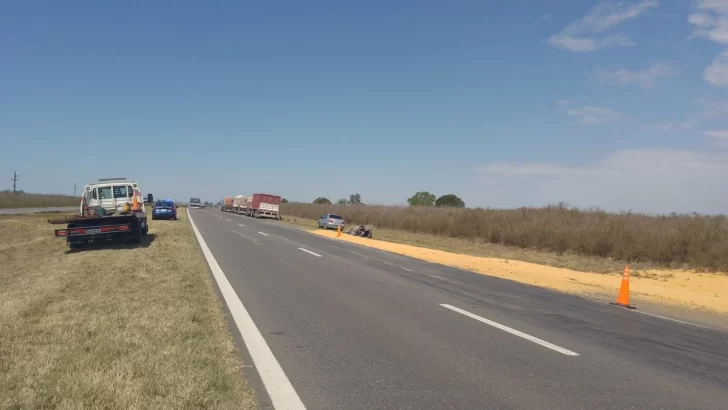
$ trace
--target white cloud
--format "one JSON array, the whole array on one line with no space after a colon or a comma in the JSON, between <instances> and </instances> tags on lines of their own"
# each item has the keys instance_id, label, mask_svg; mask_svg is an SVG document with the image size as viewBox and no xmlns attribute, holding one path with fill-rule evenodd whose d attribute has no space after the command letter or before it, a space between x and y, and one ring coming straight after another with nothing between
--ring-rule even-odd
<instances>
[{"instance_id":1,"label":"white cloud","mask_svg":"<svg viewBox=\"0 0 728 410\"><path fill-rule=\"evenodd\" d=\"M697 103L704 105L703 106L704 108L703 115L708 118L724 117L724 116L728 117L728 100L715 100L711 101L707 100L702 100Z\"/></svg>"},{"instance_id":2,"label":"white cloud","mask_svg":"<svg viewBox=\"0 0 728 410\"><path fill-rule=\"evenodd\" d=\"M720 130L710 130L703 133L704 135L710 137L717 146L724 147L728 147L728 129L722 129Z\"/></svg>"},{"instance_id":3,"label":"white cloud","mask_svg":"<svg viewBox=\"0 0 728 410\"><path fill-rule=\"evenodd\" d=\"M695 25L694 36L705 37L712 41L722 44L728 44L728 1L724 0L698 0L696 4L699 11L688 15L688 23Z\"/></svg>"},{"instance_id":4,"label":"white cloud","mask_svg":"<svg viewBox=\"0 0 728 410\"><path fill-rule=\"evenodd\" d=\"M654 149L617 150L596 163L581 165L566 165L555 163L491 163L477 169L477 177L484 196L498 191L499 206L515 207L520 206L539 206L564 201L579 207L599 206L608 210L634 210L642 212L686 212L725 213L728 208L728 193L725 189L725 177L728 173L728 152L711 153L682 150Z\"/></svg>"},{"instance_id":5,"label":"white cloud","mask_svg":"<svg viewBox=\"0 0 728 410\"><path fill-rule=\"evenodd\" d=\"M696 27L692 37L704 37L719 44L728 44L728 0L698 0L696 4L698 12L693 13L688 16L688 22ZM728 49L717 55L712 62L704 71L703 76L705 81L716 87L721 87L728 86Z\"/></svg>"},{"instance_id":6,"label":"white cloud","mask_svg":"<svg viewBox=\"0 0 728 410\"><path fill-rule=\"evenodd\" d=\"M579 106L575 106L571 100L560 100L556 102L559 108L563 111L570 117L576 118L580 122L584 124L600 124L614 122L619 120L624 116L620 113L608 108L587 105Z\"/></svg>"},{"instance_id":7,"label":"white cloud","mask_svg":"<svg viewBox=\"0 0 728 410\"><path fill-rule=\"evenodd\" d=\"M682 129L688 129L692 127L693 123L689 121L675 122L668 121L659 123L648 125L643 128L650 130L655 130L663 132L669 132Z\"/></svg>"},{"instance_id":8,"label":"white cloud","mask_svg":"<svg viewBox=\"0 0 728 410\"><path fill-rule=\"evenodd\" d=\"M629 20L637 18L652 8L659 5L658 0L643 0L636 4L626 4L622 2L605 1L596 5L583 17L571 23L560 32L553 35L549 38L549 43L554 47L566 49L573 52L587 52L596 50L603 47L624 46L630 46L636 44L624 34L601 35L606 31Z\"/></svg>"},{"instance_id":9,"label":"white cloud","mask_svg":"<svg viewBox=\"0 0 728 410\"><path fill-rule=\"evenodd\" d=\"M728 50L721 52L704 71L703 76L706 82L716 87L723 87L728 86Z\"/></svg>"},{"instance_id":10,"label":"white cloud","mask_svg":"<svg viewBox=\"0 0 728 410\"><path fill-rule=\"evenodd\" d=\"M664 63L657 63L641 70L631 71L623 68L605 69L601 69L596 71L593 76L597 81L604 85L626 86L633 85L644 88L649 88L654 87L658 78L672 76L676 75L678 71L674 68Z\"/></svg>"}]
</instances>

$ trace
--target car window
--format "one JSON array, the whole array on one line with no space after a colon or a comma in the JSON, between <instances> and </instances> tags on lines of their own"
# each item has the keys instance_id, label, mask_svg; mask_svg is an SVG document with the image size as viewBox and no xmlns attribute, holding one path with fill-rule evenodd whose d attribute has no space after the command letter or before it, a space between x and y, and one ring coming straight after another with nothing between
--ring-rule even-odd
<instances>
[{"instance_id":1,"label":"car window","mask_svg":"<svg viewBox=\"0 0 728 410\"><path fill-rule=\"evenodd\" d=\"M340 216L332 214L330 214L329 217L329 219L336 219L341 220L344 219Z\"/></svg>"}]
</instances>

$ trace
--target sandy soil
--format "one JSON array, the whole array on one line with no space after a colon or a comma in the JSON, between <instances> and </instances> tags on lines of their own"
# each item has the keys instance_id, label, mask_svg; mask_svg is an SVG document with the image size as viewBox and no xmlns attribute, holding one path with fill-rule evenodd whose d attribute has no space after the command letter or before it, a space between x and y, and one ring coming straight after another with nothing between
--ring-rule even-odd
<instances>
[{"instance_id":1,"label":"sandy soil","mask_svg":"<svg viewBox=\"0 0 728 410\"><path fill-rule=\"evenodd\" d=\"M552 267L512 260L479 257L369 239L354 237L343 234L340 239L383 250L453 267L465 269L486 275L504 278L524 283L575 294L616 298L621 282L621 274L599 274ZM646 270L632 273L630 288L631 301L638 304L640 300L655 302L685 308L704 310L721 314L728 314L728 274L709 274L675 270ZM335 238L336 231L315 230L314 234Z\"/></svg>"}]
</instances>

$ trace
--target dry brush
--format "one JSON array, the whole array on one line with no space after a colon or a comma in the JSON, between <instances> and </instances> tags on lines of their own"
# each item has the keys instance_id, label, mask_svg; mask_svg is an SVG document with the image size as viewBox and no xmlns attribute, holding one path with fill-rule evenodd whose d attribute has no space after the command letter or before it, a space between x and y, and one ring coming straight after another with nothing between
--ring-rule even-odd
<instances>
[{"instance_id":1,"label":"dry brush","mask_svg":"<svg viewBox=\"0 0 728 410\"><path fill-rule=\"evenodd\" d=\"M598 210L582 210L561 205L538 208L503 209L468 209L358 205L324 205L300 203L289 203L282 206L283 215L314 219L325 213L337 213L351 224L364 224L411 232L472 240L527 249L601 257L633 263L642 262L668 267L689 268L711 271L728 271L728 219L725 215L711 216L692 214L677 214L656 216L634 213L609 213Z\"/></svg>"}]
</instances>

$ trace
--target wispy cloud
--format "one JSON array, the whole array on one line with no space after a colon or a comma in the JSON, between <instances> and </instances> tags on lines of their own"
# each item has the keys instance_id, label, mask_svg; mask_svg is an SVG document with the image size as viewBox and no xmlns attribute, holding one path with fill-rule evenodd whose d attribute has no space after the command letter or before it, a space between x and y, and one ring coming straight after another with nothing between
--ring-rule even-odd
<instances>
[{"instance_id":1,"label":"wispy cloud","mask_svg":"<svg viewBox=\"0 0 728 410\"><path fill-rule=\"evenodd\" d=\"M606 31L629 20L638 18L650 9L659 5L658 0L643 0L635 4L626 4L622 2L605 1L596 5L583 17L571 23L560 32L553 35L549 38L549 43L554 47L566 49L573 52L587 52L596 50L603 47L624 46L630 46L636 44L624 34L603 35Z\"/></svg>"},{"instance_id":2,"label":"wispy cloud","mask_svg":"<svg viewBox=\"0 0 728 410\"><path fill-rule=\"evenodd\" d=\"M725 50L715 57L709 66L704 69L703 76L706 82L716 87L723 87L728 86L728 50Z\"/></svg>"},{"instance_id":3,"label":"wispy cloud","mask_svg":"<svg viewBox=\"0 0 728 410\"><path fill-rule=\"evenodd\" d=\"M728 129L722 129L720 130L712 130L706 131L702 134L711 138L716 145L723 147L728 147Z\"/></svg>"},{"instance_id":4,"label":"wispy cloud","mask_svg":"<svg viewBox=\"0 0 728 410\"><path fill-rule=\"evenodd\" d=\"M689 23L695 25L693 36L705 37L712 41L722 44L728 44L728 1L724 0L697 0L696 4L698 11L689 15L688 20Z\"/></svg>"},{"instance_id":5,"label":"wispy cloud","mask_svg":"<svg viewBox=\"0 0 728 410\"><path fill-rule=\"evenodd\" d=\"M603 85L618 86L627 86L634 85L643 88L651 88L655 86L656 82L659 77L667 77L676 75L679 71L668 64L662 63L657 63L646 68L634 71L623 68L603 69L598 70L591 76Z\"/></svg>"},{"instance_id":6,"label":"wispy cloud","mask_svg":"<svg viewBox=\"0 0 728 410\"><path fill-rule=\"evenodd\" d=\"M619 120L624 116L620 113L608 108L586 105L576 106L572 100L559 100L556 103L559 108L570 117L577 119L580 122L584 124L600 124L614 122Z\"/></svg>"},{"instance_id":7,"label":"wispy cloud","mask_svg":"<svg viewBox=\"0 0 728 410\"><path fill-rule=\"evenodd\" d=\"M683 129L688 129L692 127L693 123L689 121L677 122L673 122L667 121L665 122L657 123L644 126L643 128L647 130L655 130L663 132L670 132Z\"/></svg>"},{"instance_id":8,"label":"wispy cloud","mask_svg":"<svg viewBox=\"0 0 728 410\"><path fill-rule=\"evenodd\" d=\"M696 3L697 12L693 13L688 16L688 22L696 27L692 37L703 37L719 44L728 44L728 0L697 0ZM723 87L728 86L728 49L717 55L709 66L704 70L703 75L704 80L713 86L718 87Z\"/></svg>"},{"instance_id":9,"label":"wispy cloud","mask_svg":"<svg viewBox=\"0 0 728 410\"><path fill-rule=\"evenodd\" d=\"M609 210L633 210L664 213L673 211L724 212L728 203L728 192L723 189L728 171L728 153L722 152L713 153L684 150L654 149L618 150L596 162L578 165L568 165L561 163L490 163L478 168L476 174L483 192L499 192L499 200L506 206L544 205L564 201L577 206L599 206ZM507 188L517 186L517 190Z\"/></svg>"},{"instance_id":10,"label":"wispy cloud","mask_svg":"<svg viewBox=\"0 0 728 410\"><path fill-rule=\"evenodd\" d=\"M552 13L547 13L541 16L541 20L546 20L550 19L552 15L550 14Z\"/></svg>"},{"instance_id":11,"label":"wispy cloud","mask_svg":"<svg viewBox=\"0 0 728 410\"><path fill-rule=\"evenodd\" d=\"M703 115L708 118L713 118L728 117L728 100L704 100L698 102L703 105L704 108Z\"/></svg>"}]
</instances>

